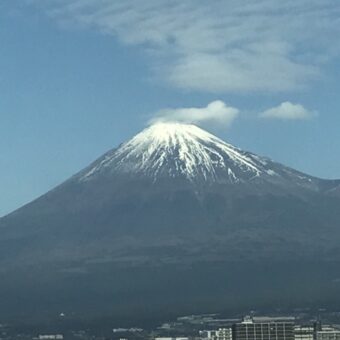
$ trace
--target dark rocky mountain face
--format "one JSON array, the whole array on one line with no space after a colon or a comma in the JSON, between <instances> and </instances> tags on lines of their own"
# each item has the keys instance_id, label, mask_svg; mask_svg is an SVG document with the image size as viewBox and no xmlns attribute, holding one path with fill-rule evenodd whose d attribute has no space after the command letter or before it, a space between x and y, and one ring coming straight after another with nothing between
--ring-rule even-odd
<instances>
[{"instance_id":1,"label":"dark rocky mountain face","mask_svg":"<svg viewBox=\"0 0 340 340\"><path fill-rule=\"evenodd\" d=\"M319 179L299 172L262 157L237 149L195 126L171 123L151 126L117 149L110 151L87 168L45 195L0 220L0 257L1 271L4 278L0 283L1 315L40 315L46 311L52 316L59 312L75 313L76 317L87 316L112 315L137 320L143 315L150 318L164 315L212 311L245 307L337 303L339 294L340 263L340 181Z\"/></svg>"}]
</instances>

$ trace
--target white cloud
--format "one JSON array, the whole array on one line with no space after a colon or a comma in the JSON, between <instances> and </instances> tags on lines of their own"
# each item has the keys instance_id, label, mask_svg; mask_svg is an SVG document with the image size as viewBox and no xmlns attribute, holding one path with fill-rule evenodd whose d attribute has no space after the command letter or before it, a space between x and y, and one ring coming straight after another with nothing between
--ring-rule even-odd
<instances>
[{"instance_id":1,"label":"white cloud","mask_svg":"<svg viewBox=\"0 0 340 340\"><path fill-rule=\"evenodd\" d=\"M168 109L164 109L158 112L155 117L150 120L149 123L164 122L174 121L178 122L191 123L199 125L206 124L212 124L225 127L230 125L235 119L239 115L239 110L235 108L226 105L223 101L218 100L212 102L205 107L199 108L186 108Z\"/></svg>"},{"instance_id":2,"label":"white cloud","mask_svg":"<svg viewBox=\"0 0 340 340\"><path fill-rule=\"evenodd\" d=\"M321 74L323 65L331 59L340 55L340 49L337 38L340 34L340 2L332 0L259 0L255 1L239 0L218 0L214 1L196 0L149 0L145 1L135 0L114 1L109 0L26 0L42 6L50 16L65 24L97 29L104 34L112 35L122 43L128 45L140 46L148 53L155 76L174 86L187 90L206 91L218 93L229 92L269 91L274 92L295 90L305 86Z\"/></svg>"},{"instance_id":3,"label":"white cloud","mask_svg":"<svg viewBox=\"0 0 340 340\"><path fill-rule=\"evenodd\" d=\"M290 102L284 102L279 105L279 106L266 110L260 114L260 117L265 118L277 119L286 120L303 120L311 118L315 116L316 116L316 112L308 110L303 106L299 104L294 104Z\"/></svg>"}]
</instances>

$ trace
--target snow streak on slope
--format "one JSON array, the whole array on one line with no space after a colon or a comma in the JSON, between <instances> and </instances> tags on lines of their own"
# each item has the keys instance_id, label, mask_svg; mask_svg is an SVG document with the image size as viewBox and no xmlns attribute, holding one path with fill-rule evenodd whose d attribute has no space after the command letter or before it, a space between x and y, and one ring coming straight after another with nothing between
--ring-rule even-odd
<instances>
[{"instance_id":1,"label":"snow streak on slope","mask_svg":"<svg viewBox=\"0 0 340 340\"><path fill-rule=\"evenodd\" d=\"M129 173L134 174L141 174L155 179L166 176L171 177L184 177L192 181L196 179L211 180L225 179L229 182L236 182L257 177L262 174L275 175L275 172L266 168L266 159L244 152L238 149L194 125L175 123L157 123L147 128L117 149L107 154L95 164L82 176L82 180L86 180L104 171Z\"/></svg>"}]
</instances>

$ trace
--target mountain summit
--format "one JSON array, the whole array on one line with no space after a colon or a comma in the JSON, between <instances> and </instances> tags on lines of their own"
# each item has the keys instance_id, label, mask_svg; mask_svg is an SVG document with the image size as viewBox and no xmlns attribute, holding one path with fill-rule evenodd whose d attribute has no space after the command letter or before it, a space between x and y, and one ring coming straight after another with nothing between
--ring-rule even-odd
<instances>
[{"instance_id":1,"label":"mountain summit","mask_svg":"<svg viewBox=\"0 0 340 340\"><path fill-rule=\"evenodd\" d=\"M220 310L252 305L266 306L284 301L288 305L308 303L317 293L320 301L326 302L339 295L340 259L340 181L320 179L300 172L266 158L238 149L194 125L174 123L158 123L147 128L127 142L108 152L83 170L36 200L0 219L0 266L4 279L0 281L0 299L9 303L0 305L0 317L6 317L10 305L14 316L21 309L28 315L48 310L52 315L61 311L86 316L113 315L117 318L125 317L133 322L141 315L149 317ZM249 290L249 279L258 286L256 291Z\"/></svg>"},{"instance_id":2,"label":"mountain summit","mask_svg":"<svg viewBox=\"0 0 340 340\"><path fill-rule=\"evenodd\" d=\"M149 127L124 144L120 148L109 153L85 174L82 179L89 179L99 173L108 171L129 173L130 174L147 176L156 180L160 177L182 177L194 181L198 180L226 182L235 182L252 178L270 172L266 167L266 161L255 156L244 152L226 143L220 139L194 125L175 123L158 123ZM241 176L237 178L236 173Z\"/></svg>"},{"instance_id":3,"label":"mountain summit","mask_svg":"<svg viewBox=\"0 0 340 340\"><path fill-rule=\"evenodd\" d=\"M317 179L274 162L270 159L246 152L225 142L217 137L194 125L171 122L169 123L157 123L147 128L119 147L107 153L79 175L79 181L90 181L102 176L113 177L123 175L134 177L150 179L155 182L167 179L183 179L197 184L223 184L260 183L266 182L278 186L295 186L318 190L319 181Z\"/></svg>"}]
</instances>

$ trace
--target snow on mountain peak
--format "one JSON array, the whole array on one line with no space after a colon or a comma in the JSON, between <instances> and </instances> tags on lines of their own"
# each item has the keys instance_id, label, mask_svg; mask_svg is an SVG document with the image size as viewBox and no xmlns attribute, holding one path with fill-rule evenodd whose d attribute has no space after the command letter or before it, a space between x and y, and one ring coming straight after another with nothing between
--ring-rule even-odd
<instances>
[{"instance_id":1,"label":"snow on mountain peak","mask_svg":"<svg viewBox=\"0 0 340 340\"><path fill-rule=\"evenodd\" d=\"M264 172L269 173L265 168L266 160L236 148L195 125L172 122L159 122L147 128L119 147L107 154L82 175L82 180L86 180L103 171L119 172L144 175L156 179L160 177L184 177L192 181L198 179L220 181L236 182L257 177Z\"/></svg>"}]
</instances>

